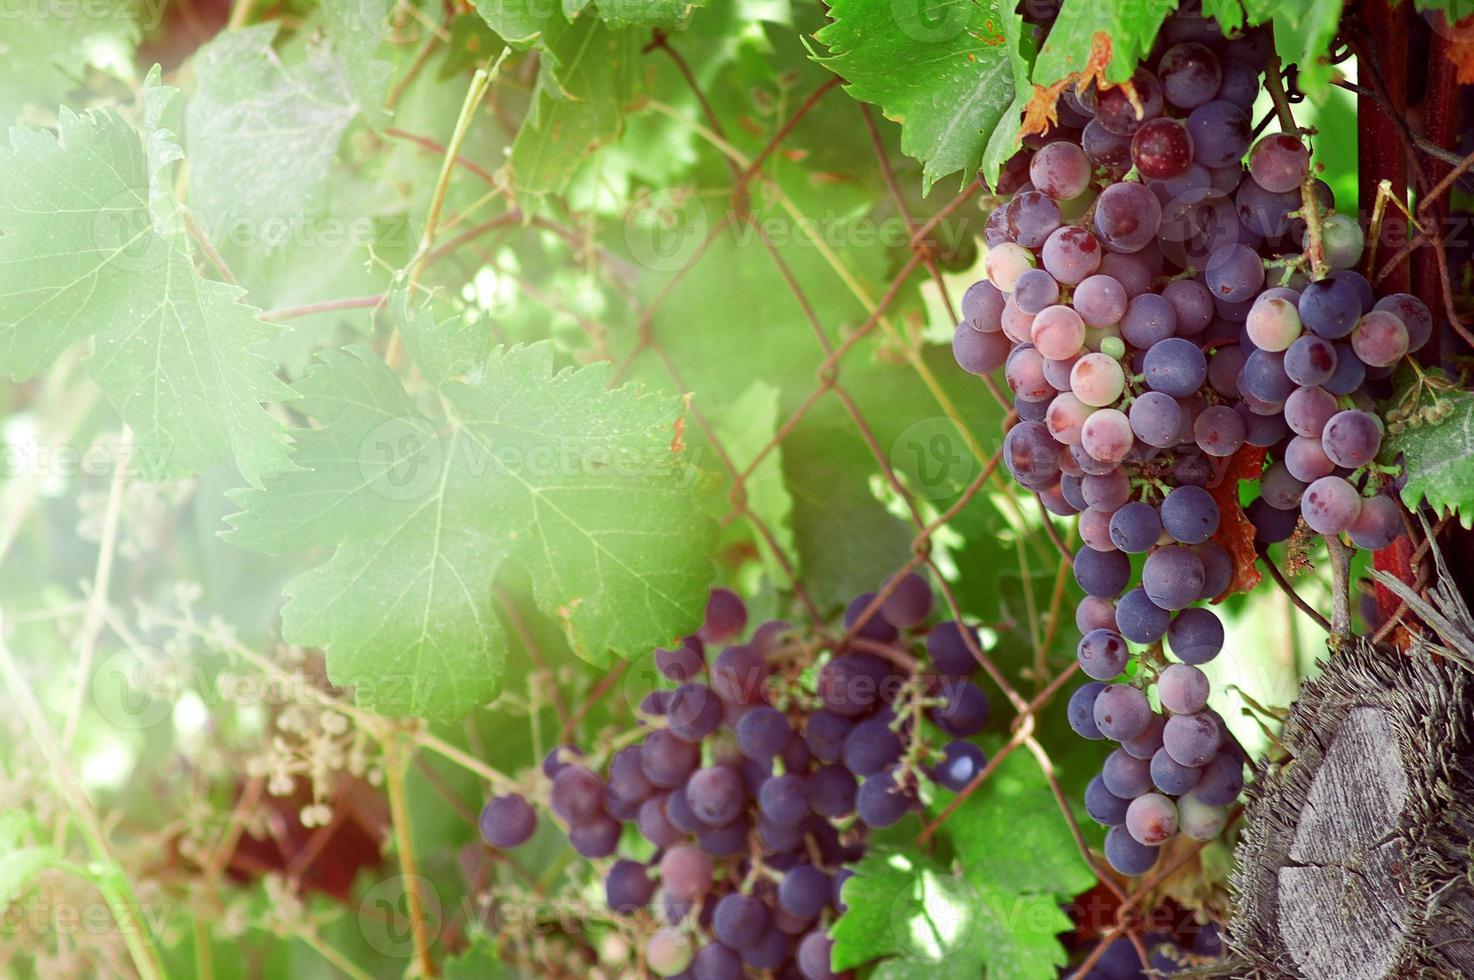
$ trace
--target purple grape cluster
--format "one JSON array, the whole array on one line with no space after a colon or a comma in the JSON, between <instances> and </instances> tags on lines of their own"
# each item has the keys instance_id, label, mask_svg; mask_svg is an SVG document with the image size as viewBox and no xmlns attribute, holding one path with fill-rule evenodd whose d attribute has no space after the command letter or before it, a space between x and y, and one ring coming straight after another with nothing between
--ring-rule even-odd
<instances>
[{"instance_id":1,"label":"purple grape cluster","mask_svg":"<svg viewBox=\"0 0 1474 980\"><path fill-rule=\"evenodd\" d=\"M748 616L740 598L727 590L713 591L701 631L653 654L657 670L671 685L652 690L640 704L638 741L615 749L603 765L573 745L556 748L543 763L551 811L566 826L572 846L587 859L615 858L628 823L656 849L646 862L620 856L605 871L607 905L618 914L649 916L644 961L655 975L710 980L745 977L747 969L807 980L834 978L827 925L844 908L840 888L850 873L843 867L862 858L870 830L892 826L917 806L921 779L958 792L982 772L987 759L970 740L989 720L989 699L974 682L976 637L952 620L926 627L934 599L926 580L912 573L892 582L882 601L872 592L853 599L844 615L845 632L808 687L802 680L812 658L787 622L764 622L742 643ZM536 813L524 797L514 794L491 799L482 815L482 835L495 847L517 847L533 834ZM946 737L936 746L919 731L922 715ZM926 650L925 668L913 650Z\"/></svg>"},{"instance_id":2,"label":"purple grape cluster","mask_svg":"<svg viewBox=\"0 0 1474 980\"><path fill-rule=\"evenodd\" d=\"M1079 665L1091 679L1070 698L1069 721L1080 735L1119 743L1085 794L1088 812L1107 827L1106 856L1121 873L1140 875L1155 864L1160 846L1180 832L1201 841L1218 835L1243 784L1244 759L1208 700L1209 684L1200 666L1218 656L1225 638L1219 616L1198 604L1226 594L1235 576L1231 556L1216 540L1223 517L1215 493L1237 452L1263 453L1265 468L1248 515L1261 545L1286 540L1299 525L1379 550L1405 532L1401 514L1375 463L1384 431L1367 386L1382 383L1402 357L1426 344L1435 325L1428 307L1408 293L1377 298L1356 265L1364 236L1355 219L1335 212L1331 188L1311 176L1309 151L1299 134L1272 133L1251 144L1250 111L1272 48L1268 33L1257 30L1228 40L1212 20L1191 14L1169 18L1151 57L1124 86L1068 88L1059 100L1057 125L1030 140L1005 170L999 188L1009 195L986 220L986 278L968 288L952 348L960 367L979 376L1003 368L1018 418L1004 439L1003 458L1015 480L1058 516L1076 516L1083 545L1074 556L1074 577L1086 596L1077 609Z\"/></svg>"}]
</instances>

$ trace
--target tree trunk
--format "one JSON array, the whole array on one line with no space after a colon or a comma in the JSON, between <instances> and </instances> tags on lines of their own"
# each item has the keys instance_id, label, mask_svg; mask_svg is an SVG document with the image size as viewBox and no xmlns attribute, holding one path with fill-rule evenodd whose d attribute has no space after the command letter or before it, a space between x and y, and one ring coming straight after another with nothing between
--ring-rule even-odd
<instances>
[{"instance_id":1,"label":"tree trunk","mask_svg":"<svg viewBox=\"0 0 1474 980\"><path fill-rule=\"evenodd\" d=\"M1408 652L1361 642L1332 657L1296 702L1283 734L1284 753L1262 762L1252 786L1233 884L1238 908L1229 931L1230 958L1214 976L1319 980L1400 980L1474 977L1474 677L1474 624L1440 560L1433 605L1426 603L1391 576L1379 576L1388 587L1416 601L1412 608L1439 634L1436 641L1417 640Z\"/></svg>"}]
</instances>

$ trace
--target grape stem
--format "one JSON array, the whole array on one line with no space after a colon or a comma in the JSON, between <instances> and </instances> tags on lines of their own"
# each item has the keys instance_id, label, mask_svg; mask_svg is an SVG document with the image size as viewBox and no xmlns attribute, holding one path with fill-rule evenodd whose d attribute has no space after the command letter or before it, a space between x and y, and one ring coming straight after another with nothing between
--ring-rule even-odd
<instances>
[{"instance_id":1,"label":"grape stem","mask_svg":"<svg viewBox=\"0 0 1474 980\"><path fill-rule=\"evenodd\" d=\"M1310 260L1313 281L1326 278L1330 271L1324 256L1320 207L1314 193L1314 167L1308 171L1301 186L1302 216L1306 222L1308 243L1305 252ZM1265 88L1271 97L1281 129L1286 133L1297 136L1303 135L1306 131L1296 124L1281 78L1282 64L1278 55L1271 58L1265 72Z\"/></svg>"},{"instance_id":2,"label":"grape stem","mask_svg":"<svg viewBox=\"0 0 1474 980\"><path fill-rule=\"evenodd\" d=\"M1350 576L1351 554L1339 535L1325 535L1325 539L1331 560L1333 585L1332 602L1331 641L1334 647L1351 639L1350 610Z\"/></svg>"},{"instance_id":3,"label":"grape stem","mask_svg":"<svg viewBox=\"0 0 1474 980\"><path fill-rule=\"evenodd\" d=\"M1324 616L1312 607L1299 595L1285 578L1283 573L1264 547L1259 547L1258 552L1259 556L1274 581L1296 607L1329 634L1333 632L1332 625Z\"/></svg>"},{"instance_id":4,"label":"grape stem","mask_svg":"<svg viewBox=\"0 0 1474 980\"><path fill-rule=\"evenodd\" d=\"M431 952L430 938L427 931L424 898L420 890L423 879L419 876L413 843L413 837L404 779L414 754L414 746L395 736L384 742L387 792L397 853L407 900L413 942L421 976L434 977L438 973Z\"/></svg>"}]
</instances>

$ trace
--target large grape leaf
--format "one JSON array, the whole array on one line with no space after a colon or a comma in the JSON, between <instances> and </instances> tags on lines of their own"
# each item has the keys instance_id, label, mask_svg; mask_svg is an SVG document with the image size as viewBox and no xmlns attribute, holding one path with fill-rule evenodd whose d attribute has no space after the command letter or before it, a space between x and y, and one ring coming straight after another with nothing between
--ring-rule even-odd
<instances>
[{"instance_id":1,"label":"large grape leaf","mask_svg":"<svg viewBox=\"0 0 1474 980\"><path fill-rule=\"evenodd\" d=\"M1068 898L1090 887L1095 877L1081 857L1036 759L1029 752L1016 751L1003 760L993 774L948 820L947 831L970 878L1005 891L1020 893L1036 892Z\"/></svg>"},{"instance_id":2,"label":"large grape leaf","mask_svg":"<svg viewBox=\"0 0 1474 980\"><path fill-rule=\"evenodd\" d=\"M1395 395L1383 408L1396 419L1383 443L1381 459L1390 464L1401 454L1406 478L1402 491L1403 501L1412 509L1425 502L1436 511L1453 513L1466 528L1474 524L1474 394L1452 389L1421 386L1413 373L1405 369L1398 374Z\"/></svg>"},{"instance_id":3,"label":"large grape leaf","mask_svg":"<svg viewBox=\"0 0 1474 980\"><path fill-rule=\"evenodd\" d=\"M851 969L876 960L883 960L874 975L896 978L925 975L942 980L980 977L981 973L975 930L978 895L969 882L953 870L921 852L872 846L860 862L850 867L855 874L843 884L843 898L848 908L829 931L834 944L832 963L837 970Z\"/></svg>"},{"instance_id":4,"label":"large grape leaf","mask_svg":"<svg viewBox=\"0 0 1474 980\"><path fill-rule=\"evenodd\" d=\"M494 941L483 936L477 936L467 949L445 961L443 974L446 980L513 980L515 975L511 967L507 966L498 955Z\"/></svg>"},{"instance_id":5,"label":"large grape leaf","mask_svg":"<svg viewBox=\"0 0 1474 980\"><path fill-rule=\"evenodd\" d=\"M1012 101L987 139L981 166L983 176L990 186L995 184L1003 165L1021 146L1019 135L1021 118L1032 92L1030 79L1037 53L1036 43L1033 36L1024 32L1022 18L1015 9L1010 8L1001 16L999 21L1010 52L1016 52L1010 58L1012 69Z\"/></svg>"},{"instance_id":6,"label":"large grape leaf","mask_svg":"<svg viewBox=\"0 0 1474 980\"><path fill-rule=\"evenodd\" d=\"M1068 959L1057 937L1072 925L1058 905L1095 883L1057 809L1041 769L1029 754L1015 751L942 826L943 850L954 852L956 860L945 864L914 850L874 849L855 867L855 877L845 883L844 897L849 909L833 927L836 967L847 968L885 957L872 976L898 980L986 976L992 980L1049 980ZM943 791L931 809L935 815L953 796Z\"/></svg>"},{"instance_id":7,"label":"large grape leaf","mask_svg":"<svg viewBox=\"0 0 1474 980\"><path fill-rule=\"evenodd\" d=\"M872 848L843 887L848 909L832 928L834 966L846 969L879 960L871 976L885 980L975 980L982 975L994 980L1052 980L1068 959L1057 935L1071 927L1071 920L1059 909L1059 900L1047 893L1010 891L970 872L943 867L919 852ZM1028 851L1016 850L1019 861L1027 861Z\"/></svg>"},{"instance_id":8,"label":"large grape leaf","mask_svg":"<svg viewBox=\"0 0 1474 980\"><path fill-rule=\"evenodd\" d=\"M341 58L350 91L363 112L365 120L378 129L388 121L388 112L383 108L392 72L391 64L380 57L390 26L390 14L396 8L392 0L323 0L320 9L334 52Z\"/></svg>"},{"instance_id":9,"label":"large grape leaf","mask_svg":"<svg viewBox=\"0 0 1474 980\"><path fill-rule=\"evenodd\" d=\"M151 129L147 151L137 132L109 109L80 116L62 109L58 134L12 129L9 150L0 149L0 353L0 371L17 380L31 377L67 348L90 337L96 344L86 368L136 433L135 468L147 479L193 475L212 463L233 462L252 484L289 464L285 435L260 404L292 398L290 389L275 379L270 362L251 351L278 333L240 301L241 289L200 277L184 242L172 229L173 215L162 187L163 169L179 156L166 130ZM146 115L165 120L170 89L150 89Z\"/></svg>"},{"instance_id":10,"label":"large grape leaf","mask_svg":"<svg viewBox=\"0 0 1474 980\"><path fill-rule=\"evenodd\" d=\"M1101 38L1107 46L1110 56L1103 69L1106 81L1124 82L1150 50L1163 20L1178 6L1176 0L1065 0L1038 55L1033 74L1034 84L1047 87L1071 74L1085 70Z\"/></svg>"},{"instance_id":11,"label":"large grape leaf","mask_svg":"<svg viewBox=\"0 0 1474 980\"><path fill-rule=\"evenodd\" d=\"M41 0L7 7L0 31L0 115L8 126L25 104L35 104L50 113L62 101L67 93L81 84L85 68L94 63L103 50L102 42L120 46L130 57L140 34L131 3L126 0L106 0L81 6L67 0Z\"/></svg>"},{"instance_id":12,"label":"large grape leaf","mask_svg":"<svg viewBox=\"0 0 1474 980\"><path fill-rule=\"evenodd\" d=\"M185 112L191 203L217 245L245 237L279 248L288 245L309 219L318 213L342 133L361 109L344 62L323 45L310 45L304 62L289 64L271 47L280 23L270 23L222 34L198 51L193 62L197 88Z\"/></svg>"},{"instance_id":13,"label":"large grape leaf","mask_svg":"<svg viewBox=\"0 0 1474 980\"><path fill-rule=\"evenodd\" d=\"M1018 18L1011 5L992 0L921 0L915 3L892 3L869 0L838 0L830 6L831 23L816 36L830 51L821 62L846 80L846 89L854 98L880 105L886 117L902 125L902 150L923 162L923 191L939 177L962 170L965 181L980 165L990 137L1014 101L1019 51L999 25Z\"/></svg>"},{"instance_id":14,"label":"large grape leaf","mask_svg":"<svg viewBox=\"0 0 1474 980\"><path fill-rule=\"evenodd\" d=\"M528 194L558 194L564 192L586 158L618 136L622 129L626 103L631 99L637 76L636 64L644 34L633 29L613 30L592 16L579 16L571 25L557 20L549 23L543 40L546 48L532 107L515 140L509 164L517 189Z\"/></svg>"},{"instance_id":15,"label":"large grape leaf","mask_svg":"<svg viewBox=\"0 0 1474 980\"><path fill-rule=\"evenodd\" d=\"M838 604L877 585L907 561L916 529L876 496L889 492L871 446L839 398L828 395L809 405L825 355L806 310L778 267L781 259L832 345L839 343L870 314L808 236L836 243L834 257L876 298L886 289L888 251L866 216L821 215L806 227L778 209L752 215L773 239L773 253L757 240L751 226L733 222L701 249L717 221L728 221L715 195L696 195L648 240L627 227L625 244L648 271L641 286L658 299L649 333L675 365L703 409L735 403L755 376L779 388L783 471L793 502L791 521L806 587L821 605ZM947 346L917 344L916 363L907 363L890 331L875 326L843 356L839 377L879 449L902 480L925 501L945 509L982 468L964 440L967 432L944 417L937 393L946 395L969 431L991 451L1002 415L979 380L958 370ZM655 385L670 379L658 358L641 358L641 377ZM903 305L891 306L892 330L900 334L908 311ZM787 419L802 408L805 414L794 424Z\"/></svg>"},{"instance_id":16,"label":"large grape leaf","mask_svg":"<svg viewBox=\"0 0 1474 980\"><path fill-rule=\"evenodd\" d=\"M276 553L317 546L334 549L327 561L289 582L282 626L289 641L327 647L329 671L335 682L355 687L358 701L383 713L451 719L497 695L507 642L491 608L491 585L504 561L514 561L528 572L539 607L561 624L573 651L595 662L641 654L699 625L712 572L708 557L715 527L700 511L700 477L675 448L684 409L680 399L642 396L629 387L608 391L609 365L554 373L552 346L499 348L439 386L446 414L425 415L380 358L362 347L326 352L298 385L302 410L319 424L298 433L298 470L240 494L228 537L237 544ZM447 342L441 327L424 312L404 325L412 353Z\"/></svg>"},{"instance_id":17,"label":"large grape leaf","mask_svg":"<svg viewBox=\"0 0 1474 980\"><path fill-rule=\"evenodd\" d=\"M1288 4L1272 3L1273 30L1277 52L1285 63L1298 65L1297 86L1316 101L1323 100L1330 88L1331 68L1329 62L1329 49L1339 26L1344 0L1308 0L1304 3ZM1251 14L1250 23L1260 22L1263 18L1256 18Z\"/></svg>"},{"instance_id":18,"label":"large grape leaf","mask_svg":"<svg viewBox=\"0 0 1474 980\"><path fill-rule=\"evenodd\" d=\"M527 47L541 40L544 32L561 22L558 5L548 0L472 0L477 12L500 37L509 44L519 48Z\"/></svg>"},{"instance_id":19,"label":"large grape leaf","mask_svg":"<svg viewBox=\"0 0 1474 980\"><path fill-rule=\"evenodd\" d=\"M695 10L705 5L706 0L594 0L593 9L597 16L612 27L665 28L677 27L688 21ZM589 0L574 0L581 5L587 4Z\"/></svg>"},{"instance_id":20,"label":"large grape leaf","mask_svg":"<svg viewBox=\"0 0 1474 980\"><path fill-rule=\"evenodd\" d=\"M1328 62L1329 50L1340 21L1344 0L1308 0L1304 3L1286 4L1271 0L1206 0L1203 6L1203 15L1215 17L1227 32L1243 26L1255 26L1272 21L1277 52L1284 63L1298 65L1297 87L1319 102L1328 93L1331 70ZM1468 0L1448 0L1456 5ZM1420 1L1418 9L1425 9Z\"/></svg>"}]
</instances>

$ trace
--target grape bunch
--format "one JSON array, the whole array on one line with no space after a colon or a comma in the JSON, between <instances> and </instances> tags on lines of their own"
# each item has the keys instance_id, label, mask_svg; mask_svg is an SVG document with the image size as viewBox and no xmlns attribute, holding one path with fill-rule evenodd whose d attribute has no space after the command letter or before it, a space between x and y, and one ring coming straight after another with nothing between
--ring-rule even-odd
<instances>
[{"instance_id":1,"label":"grape bunch","mask_svg":"<svg viewBox=\"0 0 1474 980\"><path fill-rule=\"evenodd\" d=\"M835 978L826 926L844 907L840 888L851 873L843 867L864 856L868 831L893 825L918 806L922 780L959 792L983 771L985 754L970 740L989 720L989 698L971 679L978 665L975 635L951 620L925 627L934 599L926 580L912 573L853 600L844 613L845 632L813 674L814 650L784 621L760 624L743 643L747 614L740 597L726 590L713 591L701 631L653 654L656 669L672 686L652 690L639 706L640 727L603 761L573 746L557 747L544 762L549 804L578 854L601 863L608 908L649 924L643 960L654 975L710 980L744 977L747 969L812 980ZM532 837L537 813L524 795L510 794L491 799L482 814L482 836L496 848L516 847ZM623 826L632 823L644 841L631 849Z\"/></svg>"},{"instance_id":2,"label":"grape bunch","mask_svg":"<svg viewBox=\"0 0 1474 980\"><path fill-rule=\"evenodd\" d=\"M1364 236L1355 218L1336 212L1330 187L1312 176L1309 150L1299 133L1276 132L1252 142L1250 115L1273 44L1262 30L1226 39L1213 20L1185 12L1167 20L1150 59L1122 86L1075 85L1063 91L1050 130L1029 139L998 180L1005 199L986 219L986 278L967 289L952 349L961 368L982 376L1003 367L1018 418L1004 437L1003 459L1014 478L1056 516L1077 516L1082 544L1072 561L1084 597L1077 610L1079 665L1090 680L1069 698L1068 721L1079 735L1118 744L1086 791L1086 810L1104 826L1106 858L1122 874L1142 874L1155 864L1161 846L1179 832L1199 840L1216 837L1242 787L1245 758L1208 702L1209 682L1201 667L1219 654L1226 636L1218 615L1200 604L1232 589L1235 565L1222 542L1223 507L1238 507L1239 460L1263 463L1257 497L1246 510L1259 546L1286 540L1300 527L1379 550L1405 532L1402 515L1376 462L1384 430L1372 401L1402 357L1426 344L1435 325L1427 305L1407 293L1378 298L1355 268Z\"/></svg>"}]
</instances>

